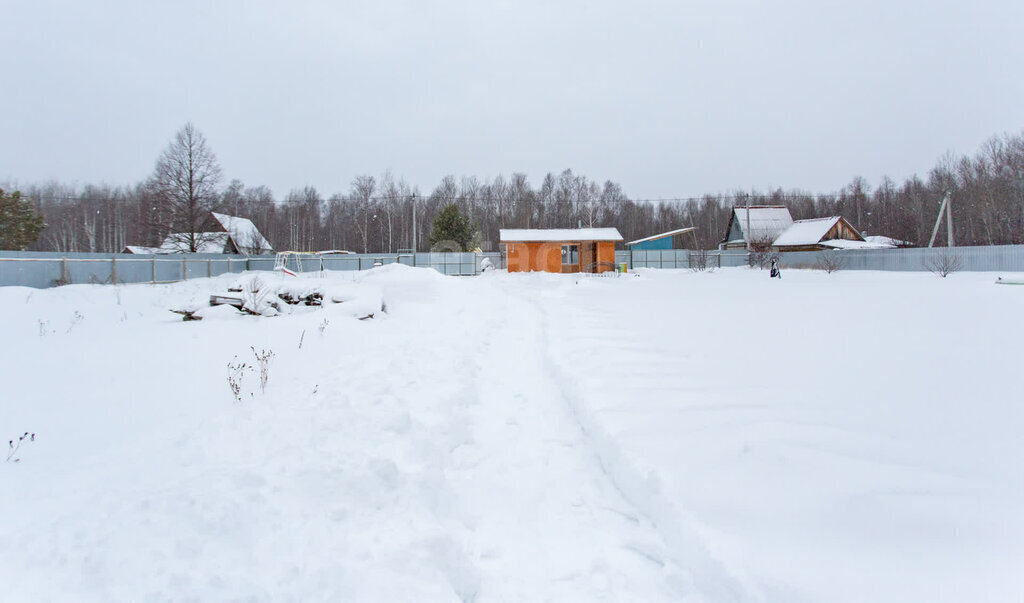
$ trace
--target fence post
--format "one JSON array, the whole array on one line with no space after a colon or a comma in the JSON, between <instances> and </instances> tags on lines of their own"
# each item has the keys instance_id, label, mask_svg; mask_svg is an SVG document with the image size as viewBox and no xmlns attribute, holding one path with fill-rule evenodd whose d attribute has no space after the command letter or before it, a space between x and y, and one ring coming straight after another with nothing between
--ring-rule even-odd
<instances>
[{"instance_id":1,"label":"fence post","mask_svg":"<svg viewBox=\"0 0 1024 603\"><path fill-rule=\"evenodd\" d=\"M67 267L67 258L62 256L61 263L62 263L61 270L61 278L64 284L68 284L69 283Z\"/></svg>"},{"instance_id":2,"label":"fence post","mask_svg":"<svg viewBox=\"0 0 1024 603\"><path fill-rule=\"evenodd\" d=\"M212 277L212 259L208 259L207 263L208 273L208 278Z\"/></svg>"},{"instance_id":3,"label":"fence post","mask_svg":"<svg viewBox=\"0 0 1024 603\"><path fill-rule=\"evenodd\" d=\"M181 280L187 280L187 261L185 257L183 255L182 264L182 273L183 279Z\"/></svg>"},{"instance_id":4,"label":"fence post","mask_svg":"<svg viewBox=\"0 0 1024 603\"><path fill-rule=\"evenodd\" d=\"M112 284L116 285L117 284L116 261L116 257L112 256L111 261L111 272Z\"/></svg>"},{"instance_id":5,"label":"fence post","mask_svg":"<svg viewBox=\"0 0 1024 603\"><path fill-rule=\"evenodd\" d=\"M156 281L156 259L152 258L152 281L155 285Z\"/></svg>"}]
</instances>

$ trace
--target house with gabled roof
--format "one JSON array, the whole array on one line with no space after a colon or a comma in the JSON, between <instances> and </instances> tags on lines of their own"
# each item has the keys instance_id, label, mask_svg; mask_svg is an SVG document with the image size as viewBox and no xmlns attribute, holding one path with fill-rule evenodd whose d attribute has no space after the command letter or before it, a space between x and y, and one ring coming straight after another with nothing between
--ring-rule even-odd
<instances>
[{"instance_id":1,"label":"house with gabled roof","mask_svg":"<svg viewBox=\"0 0 1024 603\"><path fill-rule=\"evenodd\" d=\"M746 250L752 247L769 247L773 241L793 224L793 220L789 211L785 206L751 206L749 207L735 207L730 215L725 237L719 245L719 249L741 249Z\"/></svg>"},{"instance_id":2,"label":"house with gabled roof","mask_svg":"<svg viewBox=\"0 0 1024 603\"><path fill-rule=\"evenodd\" d=\"M814 251L828 249L871 248L876 246L868 244L860 232L841 216L830 217L802 220L796 221L775 239L772 245L777 251Z\"/></svg>"},{"instance_id":3,"label":"house with gabled roof","mask_svg":"<svg viewBox=\"0 0 1024 603\"><path fill-rule=\"evenodd\" d=\"M246 218L211 212L210 217L203 223L201 230L209 232L225 232L229 234L232 243L238 252L248 255L255 255L273 253L273 249L270 243L260 232L253 222Z\"/></svg>"},{"instance_id":4,"label":"house with gabled roof","mask_svg":"<svg viewBox=\"0 0 1024 603\"><path fill-rule=\"evenodd\" d=\"M126 246L121 253L150 254L188 253L195 246L195 253L255 255L273 253L273 249L269 242L249 219L214 212L210 212L210 216L200 225L199 232L191 233L169 233L159 247Z\"/></svg>"},{"instance_id":5,"label":"house with gabled roof","mask_svg":"<svg viewBox=\"0 0 1024 603\"><path fill-rule=\"evenodd\" d=\"M615 270L615 243L624 239L616 228L578 228L574 229L499 229L500 244L505 246L507 257L507 268L509 272L525 272L536 271L560 273L600 273Z\"/></svg>"}]
</instances>

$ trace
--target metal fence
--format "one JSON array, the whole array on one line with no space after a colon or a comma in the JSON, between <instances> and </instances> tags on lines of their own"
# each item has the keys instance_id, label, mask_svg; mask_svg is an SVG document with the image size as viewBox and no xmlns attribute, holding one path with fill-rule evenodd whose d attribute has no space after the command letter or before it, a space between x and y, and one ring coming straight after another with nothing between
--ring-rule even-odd
<instances>
[{"instance_id":1,"label":"metal fence","mask_svg":"<svg viewBox=\"0 0 1024 603\"><path fill-rule=\"evenodd\" d=\"M1024 271L1024 245L940 248L876 249L799 252L788 252L777 254L781 268L801 268L812 269L821 267L825 258L831 259L839 264L839 268L847 270L916 271L929 271L937 262L946 258L952 258L957 265L957 269L965 271ZM616 252L616 263L626 263L631 268L663 268L689 269L696 252L689 250L629 250ZM727 251L708 251L706 255L708 268L749 266L749 256L747 252Z\"/></svg>"},{"instance_id":2,"label":"metal fence","mask_svg":"<svg viewBox=\"0 0 1024 603\"><path fill-rule=\"evenodd\" d=\"M0 251L0 287L13 285L44 288L66 284L164 283L252 270L273 270L275 263L275 255L241 256L218 254L182 254L152 255ZM411 266L432 268L446 275L474 275L479 272L484 258L489 258L496 268L505 267L501 253L442 253L358 254L331 254L320 256L304 256L289 259L289 267L294 270L298 261L302 272L316 272L322 270L364 270L389 264L399 263Z\"/></svg>"},{"instance_id":3,"label":"metal fence","mask_svg":"<svg viewBox=\"0 0 1024 603\"><path fill-rule=\"evenodd\" d=\"M135 255L123 254L31 252L0 251L0 286L15 285L43 288L72 283L163 283L251 270L273 270L276 256L237 256L218 254ZM1024 271L1024 245L1001 246L875 250L852 250L817 252L790 252L778 254L781 268L821 268L823 258L829 257L839 262L839 268L847 270L928 271L937 260L954 257L960 271ZM479 273L485 258L496 268L506 268L506 259L503 253L448 253L332 254L290 260L292 269L299 260L303 273L324 270L364 270L379 266L398 263L411 266L432 268L446 275L474 275ZM616 262L633 268L689 269L696 252L689 250L628 250L615 252ZM750 262L745 251L706 251L706 265L711 268L745 266Z\"/></svg>"}]
</instances>

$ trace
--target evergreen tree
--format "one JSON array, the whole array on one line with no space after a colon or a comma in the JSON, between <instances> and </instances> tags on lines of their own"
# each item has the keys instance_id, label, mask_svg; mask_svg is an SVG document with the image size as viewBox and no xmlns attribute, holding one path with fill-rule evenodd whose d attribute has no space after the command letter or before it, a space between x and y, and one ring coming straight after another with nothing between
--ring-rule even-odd
<instances>
[{"instance_id":1,"label":"evergreen tree","mask_svg":"<svg viewBox=\"0 0 1024 603\"><path fill-rule=\"evenodd\" d=\"M474 227L469 218L463 215L455 204L449 204L442 208L434 219L430 239L431 249L435 251L469 251L474 235Z\"/></svg>"},{"instance_id":2,"label":"evergreen tree","mask_svg":"<svg viewBox=\"0 0 1024 603\"><path fill-rule=\"evenodd\" d=\"M22 200L20 192L16 191L12 194L6 194L0 188L0 249L11 250L22 250L36 241L45 226L43 217L35 213L28 200Z\"/></svg>"}]
</instances>

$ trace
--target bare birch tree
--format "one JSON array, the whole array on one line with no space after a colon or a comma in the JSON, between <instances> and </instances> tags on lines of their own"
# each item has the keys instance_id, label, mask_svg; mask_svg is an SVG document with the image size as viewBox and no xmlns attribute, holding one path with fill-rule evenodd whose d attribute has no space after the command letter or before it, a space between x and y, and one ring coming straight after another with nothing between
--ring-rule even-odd
<instances>
[{"instance_id":1,"label":"bare birch tree","mask_svg":"<svg viewBox=\"0 0 1024 603\"><path fill-rule=\"evenodd\" d=\"M161 225L177 236L176 242L182 251L196 252L203 243L200 228L212 209L217 198L221 170L215 155L209 147L203 134L190 123L186 123L176 134L174 138L158 159L153 173L148 182L148 186L165 211L161 212L167 222Z\"/></svg>"}]
</instances>

